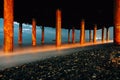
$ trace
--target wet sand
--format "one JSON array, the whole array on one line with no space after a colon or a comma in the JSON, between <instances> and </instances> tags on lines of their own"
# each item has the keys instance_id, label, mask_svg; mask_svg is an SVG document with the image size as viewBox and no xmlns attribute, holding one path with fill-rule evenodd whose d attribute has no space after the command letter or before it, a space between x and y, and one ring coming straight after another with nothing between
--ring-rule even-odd
<instances>
[{"instance_id":1,"label":"wet sand","mask_svg":"<svg viewBox=\"0 0 120 80\"><path fill-rule=\"evenodd\" d=\"M105 45L111 43L111 41L106 43L98 42L94 44L92 43L87 43L83 45L78 44L80 43L72 44L64 44L60 47L56 47L55 45L47 45L32 47L31 46L25 47L24 46L20 47L16 47L14 51L15 52L10 53L6 53L2 52L2 49L0 52L0 70L3 69L19 65L27 63L32 62L39 60L44 60L44 59L52 57L65 55L77 52L83 50L91 49L94 48L98 48L103 46L107 46Z\"/></svg>"},{"instance_id":2,"label":"wet sand","mask_svg":"<svg viewBox=\"0 0 120 80\"><path fill-rule=\"evenodd\" d=\"M49 58L28 63L13 67L4 69L0 71L0 80L120 80L120 75L119 77L120 71L120 66L117 66L117 67L112 64L110 60L110 54L112 53L116 53L120 52L120 46L115 46L112 44L106 44L104 45L98 45L90 47L84 47L78 51L78 49L76 52L72 52L69 54L58 56L53 56Z\"/></svg>"}]
</instances>

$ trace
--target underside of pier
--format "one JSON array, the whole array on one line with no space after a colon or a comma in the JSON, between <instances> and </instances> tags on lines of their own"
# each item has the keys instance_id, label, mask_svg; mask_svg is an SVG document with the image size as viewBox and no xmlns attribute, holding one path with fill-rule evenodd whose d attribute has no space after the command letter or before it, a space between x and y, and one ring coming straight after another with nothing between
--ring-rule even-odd
<instances>
[{"instance_id":1,"label":"underside of pier","mask_svg":"<svg viewBox=\"0 0 120 80\"><path fill-rule=\"evenodd\" d=\"M82 19L84 19L86 24L86 29L93 29L94 26L92 25L96 24L98 25L98 29L104 27L102 26L108 27L113 26L113 15L114 1L112 0L68 0L48 0L14 0L14 20L23 23L27 23L31 24L32 18L35 18L37 22L37 25L41 25L46 26L53 27L57 26L55 24L55 13L57 9L60 9L62 12L62 28L72 28L73 26L77 29L81 28L80 27L80 23ZM2 0L0 0L0 17L4 18L3 17L3 6L4 1Z\"/></svg>"}]
</instances>

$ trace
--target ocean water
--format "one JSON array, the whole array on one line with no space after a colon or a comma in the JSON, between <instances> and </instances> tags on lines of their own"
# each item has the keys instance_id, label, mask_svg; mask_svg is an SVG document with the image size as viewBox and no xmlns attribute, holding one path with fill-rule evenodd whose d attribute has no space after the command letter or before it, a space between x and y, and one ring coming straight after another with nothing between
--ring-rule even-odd
<instances>
[{"instance_id":1,"label":"ocean water","mask_svg":"<svg viewBox=\"0 0 120 80\"><path fill-rule=\"evenodd\" d=\"M23 37L22 35L23 41L23 45L31 45L32 41L31 37L32 38L31 34L32 32L32 28L31 24L22 23L24 24L22 24L23 28ZM55 42L54 43L55 37L55 33L56 35L55 30L55 28L47 27L46 25L45 30L45 44L54 44ZM17 46L18 44L18 34L19 24L18 22L14 22L14 46ZM3 20L4 19L0 18L0 47L3 46ZM37 38L37 45L40 45L41 43L41 26L37 26L36 30ZM67 43L68 39L68 30L66 29L62 29L62 43ZM75 30L75 42L79 42L80 32L79 30ZM97 40L101 40L101 32L102 34L101 29L100 29L98 30L97 31ZM113 27L111 27L109 28L110 34L110 40L114 39L113 38ZM86 30L85 33L86 34L85 37L86 43L89 39L89 30ZM72 29L70 32L70 37L72 41ZM105 39L106 37L106 28L105 30ZM93 31L92 32L93 34Z\"/></svg>"}]
</instances>

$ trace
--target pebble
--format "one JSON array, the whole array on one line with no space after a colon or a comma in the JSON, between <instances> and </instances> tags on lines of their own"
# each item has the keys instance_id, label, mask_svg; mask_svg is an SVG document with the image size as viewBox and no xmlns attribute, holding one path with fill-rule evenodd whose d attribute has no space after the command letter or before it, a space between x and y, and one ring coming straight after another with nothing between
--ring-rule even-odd
<instances>
[{"instance_id":1,"label":"pebble","mask_svg":"<svg viewBox=\"0 0 120 80\"><path fill-rule=\"evenodd\" d=\"M2 75L0 75L0 78L4 76Z\"/></svg>"},{"instance_id":2,"label":"pebble","mask_svg":"<svg viewBox=\"0 0 120 80\"><path fill-rule=\"evenodd\" d=\"M110 60L110 56L111 54L120 53L120 48L119 46L115 46L111 45L110 46L106 46L101 48L84 50L71 54L70 54L63 56L57 56L40 61L37 61L33 63L29 63L19 66L14 67L12 68L8 68L0 71L0 80L109 80L119 80L120 78L119 73L120 75L120 66L118 65L117 67L112 64ZM114 77L111 77L112 76Z\"/></svg>"},{"instance_id":3,"label":"pebble","mask_svg":"<svg viewBox=\"0 0 120 80\"><path fill-rule=\"evenodd\" d=\"M92 76L93 79L96 78L96 74L94 73Z\"/></svg>"}]
</instances>

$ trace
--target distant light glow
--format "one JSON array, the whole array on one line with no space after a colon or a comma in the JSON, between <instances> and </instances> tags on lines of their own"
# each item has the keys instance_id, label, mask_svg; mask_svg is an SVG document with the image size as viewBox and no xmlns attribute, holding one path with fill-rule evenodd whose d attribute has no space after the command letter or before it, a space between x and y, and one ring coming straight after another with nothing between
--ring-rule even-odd
<instances>
[{"instance_id":1,"label":"distant light glow","mask_svg":"<svg viewBox=\"0 0 120 80\"><path fill-rule=\"evenodd\" d=\"M28 27L30 27L31 29L32 25L24 23L21 25Z\"/></svg>"},{"instance_id":2,"label":"distant light glow","mask_svg":"<svg viewBox=\"0 0 120 80\"><path fill-rule=\"evenodd\" d=\"M96 37L96 40L100 40L102 38L100 37Z\"/></svg>"},{"instance_id":3,"label":"distant light glow","mask_svg":"<svg viewBox=\"0 0 120 80\"><path fill-rule=\"evenodd\" d=\"M19 23L18 22L14 22L14 25L19 25Z\"/></svg>"},{"instance_id":4,"label":"distant light glow","mask_svg":"<svg viewBox=\"0 0 120 80\"><path fill-rule=\"evenodd\" d=\"M28 29L24 28L23 31L30 31L32 29Z\"/></svg>"}]
</instances>

